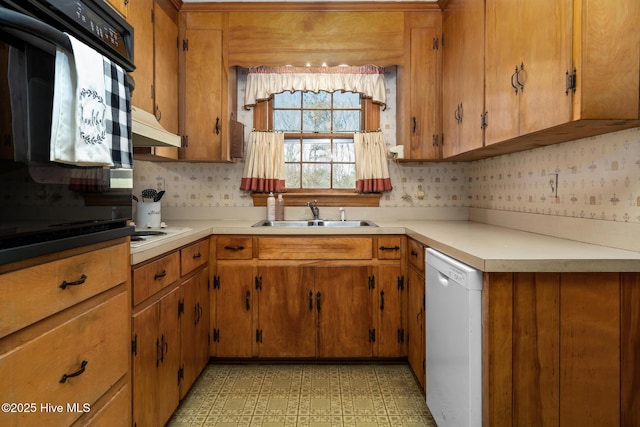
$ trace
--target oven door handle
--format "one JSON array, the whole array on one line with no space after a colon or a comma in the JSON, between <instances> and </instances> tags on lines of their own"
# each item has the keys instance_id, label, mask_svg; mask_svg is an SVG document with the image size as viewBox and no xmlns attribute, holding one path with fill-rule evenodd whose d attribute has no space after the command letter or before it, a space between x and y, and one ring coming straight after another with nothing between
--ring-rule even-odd
<instances>
[{"instance_id":1,"label":"oven door handle","mask_svg":"<svg viewBox=\"0 0 640 427\"><path fill-rule=\"evenodd\" d=\"M31 17L4 7L0 7L0 28L12 28L24 32L53 43L57 46L69 52L72 52L72 47L69 39L67 35L53 27L43 22Z\"/></svg>"}]
</instances>

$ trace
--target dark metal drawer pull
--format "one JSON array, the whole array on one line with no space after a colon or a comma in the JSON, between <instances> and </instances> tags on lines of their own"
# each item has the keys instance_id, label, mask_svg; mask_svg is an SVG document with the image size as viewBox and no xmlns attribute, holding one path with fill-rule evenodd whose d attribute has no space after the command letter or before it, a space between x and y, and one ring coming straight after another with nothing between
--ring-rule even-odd
<instances>
[{"instance_id":1,"label":"dark metal drawer pull","mask_svg":"<svg viewBox=\"0 0 640 427\"><path fill-rule=\"evenodd\" d=\"M399 246L389 247L381 246L380 245L379 250L384 251L390 250L391 251L396 251L400 249L400 247Z\"/></svg>"},{"instance_id":2,"label":"dark metal drawer pull","mask_svg":"<svg viewBox=\"0 0 640 427\"><path fill-rule=\"evenodd\" d=\"M167 274L166 270L163 270L163 271L154 275L154 280L157 280L166 276Z\"/></svg>"},{"instance_id":3,"label":"dark metal drawer pull","mask_svg":"<svg viewBox=\"0 0 640 427\"><path fill-rule=\"evenodd\" d=\"M76 286L81 285L86 282L87 276L84 274L82 274L79 280L72 282L63 281L59 286L60 288L64 290L65 289L69 286Z\"/></svg>"},{"instance_id":4,"label":"dark metal drawer pull","mask_svg":"<svg viewBox=\"0 0 640 427\"><path fill-rule=\"evenodd\" d=\"M202 254L201 256L201 253L197 252L199 253L194 254L192 258L195 259L201 258Z\"/></svg>"},{"instance_id":5,"label":"dark metal drawer pull","mask_svg":"<svg viewBox=\"0 0 640 427\"><path fill-rule=\"evenodd\" d=\"M80 369L77 371L70 374L63 374L59 382L60 383L65 383L68 378L75 377L80 375L85 372L86 365L88 364L88 361L84 360L81 363Z\"/></svg>"},{"instance_id":6,"label":"dark metal drawer pull","mask_svg":"<svg viewBox=\"0 0 640 427\"><path fill-rule=\"evenodd\" d=\"M236 251L241 251L245 249L244 246L238 245L240 246L225 246L224 248L225 250Z\"/></svg>"}]
</instances>

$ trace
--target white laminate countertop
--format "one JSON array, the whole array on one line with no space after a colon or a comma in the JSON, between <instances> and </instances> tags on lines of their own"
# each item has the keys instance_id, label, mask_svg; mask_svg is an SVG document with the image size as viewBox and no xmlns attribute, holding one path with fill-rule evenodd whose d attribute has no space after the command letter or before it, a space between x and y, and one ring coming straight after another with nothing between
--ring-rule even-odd
<instances>
[{"instance_id":1,"label":"white laminate countertop","mask_svg":"<svg viewBox=\"0 0 640 427\"><path fill-rule=\"evenodd\" d=\"M404 234L424 244L485 272L640 272L640 252L618 249L474 222L455 220L418 220L374 221L379 227L329 229L317 228L289 228L251 227L256 221L215 220L205 221L186 221L172 220L172 226L192 228L188 232L131 250L131 264L135 265L213 234L262 235L340 235L349 234L372 235Z\"/></svg>"}]
</instances>

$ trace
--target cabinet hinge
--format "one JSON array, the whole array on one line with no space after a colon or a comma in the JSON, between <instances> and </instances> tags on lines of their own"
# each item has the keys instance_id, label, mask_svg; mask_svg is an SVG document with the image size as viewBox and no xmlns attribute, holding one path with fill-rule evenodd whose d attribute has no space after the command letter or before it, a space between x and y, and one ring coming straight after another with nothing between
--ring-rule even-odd
<instances>
[{"instance_id":1,"label":"cabinet hinge","mask_svg":"<svg viewBox=\"0 0 640 427\"><path fill-rule=\"evenodd\" d=\"M376 340L376 330L374 329L370 329L369 332L369 342L375 342Z\"/></svg>"},{"instance_id":2,"label":"cabinet hinge","mask_svg":"<svg viewBox=\"0 0 640 427\"><path fill-rule=\"evenodd\" d=\"M180 318L183 313L184 315L184 299L182 299L178 301L178 318Z\"/></svg>"},{"instance_id":3,"label":"cabinet hinge","mask_svg":"<svg viewBox=\"0 0 640 427\"><path fill-rule=\"evenodd\" d=\"M178 368L178 371L177 380L178 386L184 378L184 364Z\"/></svg>"},{"instance_id":4,"label":"cabinet hinge","mask_svg":"<svg viewBox=\"0 0 640 427\"><path fill-rule=\"evenodd\" d=\"M183 51L188 51L189 47L188 43L189 43L188 39L183 39L183 41L182 45Z\"/></svg>"},{"instance_id":5,"label":"cabinet hinge","mask_svg":"<svg viewBox=\"0 0 640 427\"><path fill-rule=\"evenodd\" d=\"M220 289L220 277L216 275L217 276L214 276L213 288L216 289Z\"/></svg>"},{"instance_id":6,"label":"cabinet hinge","mask_svg":"<svg viewBox=\"0 0 640 427\"><path fill-rule=\"evenodd\" d=\"M373 289L375 289L375 275L374 277L373 275L368 277L368 286L370 290Z\"/></svg>"},{"instance_id":7,"label":"cabinet hinge","mask_svg":"<svg viewBox=\"0 0 640 427\"><path fill-rule=\"evenodd\" d=\"M488 125L488 112L483 112L485 113L481 113L480 118L481 116L481 129L486 129Z\"/></svg>"},{"instance_id":8,"label":"cabinet hinge","mask_svg":"<svg viewBox=\"0 0 640 427\"><path fill-rule=\"evenodd\" d=\"M399 343L403 343L405 338L405 336L404 329L398 329L397 332L397 342Z\"/></svg>"},{"instance_id":9,"label":"cabinet hinge","mask_svg":"<svg viewBox=\"0 0 640 427\"><path fill-rule=\"evenodd\" d=\"M438 37L434 37L436 38L433 38L433 50L437 50L439 49L440 41Z\"/></svg>"},{"instance_id":10,"label":"cabinet hinge","mask_svg":"<svg viewBox=\"0 0 640 427\"><path fill-rule=\"evenodd\" d=\"M432 146L437 147L439 146L439 135L435 134L433 135L432 136Z\"/></svg>"},{"instance_id":11,"label":"cabinet hinge","mask_svg":"<svg viewBox=\"0 0 640 427\"><path fill-rule=\"evenodd\" d=\"M137 334L135 334L133 339L131 343L131 347L132 353L135 357L137 354Z\"/></svg>"},{"instance_id":12,"label":"cabinet hinge","mask_svg":"<svg viewBox=\"0 0 640 427\"><path fill-rule=\"evenodd\" d=\"M183 147L188 147L188 135L183 135L182 138L182 147L185 148Z\"/></svg>"},{"instance_id":13,"label":"cabinet hinge","mask_svg":"<svg viewBox=\"0 0 640 427\"><path fill-rule=\"evenodd\" d=\"M566 74L566 89L565 93L568 97L570 91L574 93L576 92L577 71L574 67L573 73L571 75L567 69Z\"/></svg>"},{"instance_id":14,"label":"cabinet hinge","mask_svg":"<svg viewBox=\"0 0 640 427\"><path fill-rule=\"evenodd\" d=\"M257 329L256 332L256 342L258 343L262 343L262 330Z\"/></svg>"},{"instance_id":15,"label":"cabinet hinge","mask_svg":"<svg viewBox=\"0 0 640 427\"><path fill-rule=\"evenodd\" d=\"M154 11L152 8L150 11L150 19L151 23L154 23L155 21L155 16Z\"/></svg>"},{"instance_id":16,"label":"cabinet hinge","mask_svg":"<svg viewBox=\"0 0 640 427\"><path fill-rule=\"evenodd\" d=\"M398 276L397 281L398 290L403 291L404 289L404 276Z\"/></svg>"},{"instance_id":17,"label":"cabinet hinge","mask_svg":"<svg viewBox=\"0 0 640 427\"><path fill-rule=\"evenodd\" d=\"M219 342L220 340L220 333L219 329L214 329L212 330L213 336L213 342Z\"/></svg>"},{"instance_id":18,"label":"cabinet hinge","mask_svg":"<svg viewBox=\"0 0 640 427\"><path fill-rule=\"evenodd\" d=\"M262 278L258 276L256 276L255 279L255 289L257 290L261 290L262 288Z\"/></svg>"},{"instance_id":19,"label":"cabinet hinge","mask_svg":"<svg viewBox=\"0 0 640 427\"><path fill-rule=\"evenodd\" d=\"M155 99L155 86L152 84L151 83L150 88L151 97Z\"/></svg>"}]
</instances>

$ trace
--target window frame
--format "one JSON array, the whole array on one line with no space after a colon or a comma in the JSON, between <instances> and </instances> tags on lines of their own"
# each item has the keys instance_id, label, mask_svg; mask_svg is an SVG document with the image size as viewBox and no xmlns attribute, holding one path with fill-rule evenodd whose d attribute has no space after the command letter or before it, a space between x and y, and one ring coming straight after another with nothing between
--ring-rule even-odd
<instances>
[{"instance_id":1,"label":"window frame","mask_svg":"<svg viewBox=\"0 0 640 427\"><path fill-rule=\"evenodd\" d=\"M308 201L317 199L320 206L346 207L378 207L382 193L356 193L354 189L287 189L284 193L287 206L305 206ZM258 101L253 108L253 129L268 130L273 130L273 96L266 100ZM361 97L362 107L362 130L375 130L380 128L380 117L381 105L373 102L370 98ZM266 206L267 193L252 193L254 206ZM312 134L316 136L321 134Z\"/></svg>"}]
</instances>

